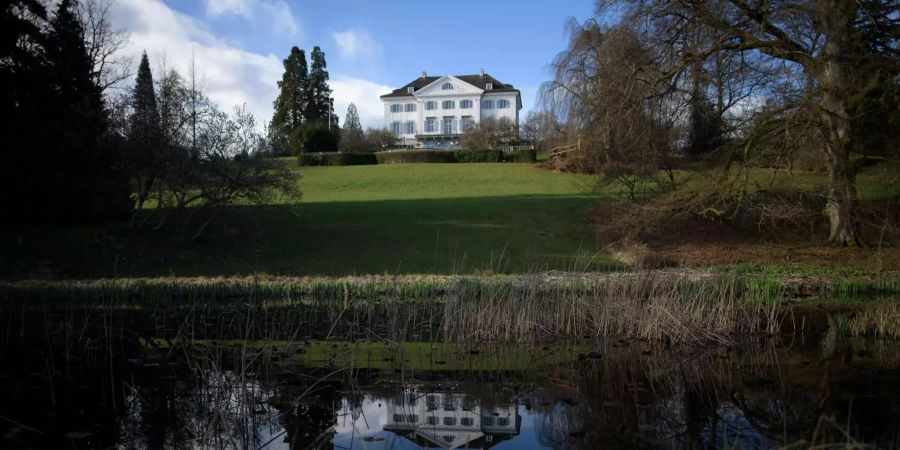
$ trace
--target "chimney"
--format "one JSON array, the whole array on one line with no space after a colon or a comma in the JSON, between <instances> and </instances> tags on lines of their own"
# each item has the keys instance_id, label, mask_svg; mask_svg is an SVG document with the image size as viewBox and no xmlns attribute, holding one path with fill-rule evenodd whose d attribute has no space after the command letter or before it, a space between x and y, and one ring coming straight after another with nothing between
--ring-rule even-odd
<instances>
[{"instance_id":1,"label":"chimney","mask_svg":"<svg viewBox=\"0 0 900 450\"><path fill-rule=\"evenodd\" d=\"M483 77L484 77L484 70L482 67L480 70L480 76Z\"/></svg>"},{"instance_id":2,"label":"chimney","mask_svg":"<svg viewBox=\"0 0 900 450\"><path fill-rule=\"evenodd\" d=\"M421 73L421 77L424 78L428 77L427 76L427 72L423 70Z\"/></svg>"}]
</instances>

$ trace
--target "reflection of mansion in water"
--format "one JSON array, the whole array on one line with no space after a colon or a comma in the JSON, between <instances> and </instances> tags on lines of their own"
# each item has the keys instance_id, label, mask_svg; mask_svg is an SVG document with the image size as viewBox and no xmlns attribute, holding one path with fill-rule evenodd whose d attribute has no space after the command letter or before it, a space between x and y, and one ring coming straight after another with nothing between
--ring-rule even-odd
<instances>
[{"instance_id":1,"label":"reflection of mansion in water","mask_svg":"<svg viewBox=\"0 0 900 450\"><path fill-rule=\"evenodd\" d=\"M413 389L395 397L387 402L387 423L382 428L415 441L420 438L430 441L440 447L450 449L461 447L470 448L489 448L498 442L506 440L518 434L521 420L515 405L506 405L489 408L471 403L464 394L445 392L420 392Z\"/></svg>"}]
</instances>

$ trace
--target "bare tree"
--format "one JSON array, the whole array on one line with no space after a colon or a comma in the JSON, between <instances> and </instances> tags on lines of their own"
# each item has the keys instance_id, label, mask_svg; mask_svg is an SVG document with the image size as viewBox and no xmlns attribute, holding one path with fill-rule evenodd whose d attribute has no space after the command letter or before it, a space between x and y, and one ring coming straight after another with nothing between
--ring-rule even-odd
<instances>
[{"instance_id":1,"label":"bare tree","mask_svg":"<svg viewBox=\"0 0 900 450\"><path fill-rule=\"evenodd\" d=\"M503 118L499 120L490 118L482 120L479 124L474 124L470 126L463 135L462 140L462 147L469 149L494 149L503 144L508 144L512 142L516 139L517 132L515 126L509 119Z\"/></svg>"},{"instance_id":2,"label":"bare tree","mask_svg":"<svg viewBox=\"0 0 900 450\"><path fill-rule=\"evenodd\" d=\"M78 3L79 7L77 14L84 31L84 40L87 47L88 54L94 65L94 81L104 92L111 87L133 75L131 69L133 61L123 51L130 37L126 31L114 29L110 21L110 13L114 0L83 0Z\"/></svg>"},{"instance_id":3,"label":"bare tree","mask_svg":"<svg viewBox=\"0 0 900 450\"><path fill-rule=\"evenodd\" d=\"M889 35L895 31L900 4L885 0L864 1L852 0L790 0L774 1L722 0L698 2L686 0L600 0L597 9L600 15L615 12L621 21L635 24L642 32L642 40L653 48L662 69L661 79L674 86L699 62L706 62L726 52L736 53L765 62L772 72L767 76L784 80L785 84L804 91L799 97L804 101L793 106L812 109L817 119L818 131L822 137L822 151L828 163L831 181L827 197L826 214L830 223L829 240L840 245L859 244L855 213L857 200L855 169L850 159L850 151L856 138L848 112L849 102L879 83L871 82L888 73L896 74L898 62L897 38ZM700 30L711 39L691 43L684 38Z\"/></svg>"},{"instance_id":4,"label":"bare tree","mask_svg":"<svg viewBox=\"0 0 900 450\"><path fill-rule=\"evenodd\" d=\"M627 188L632 199L640 181L654 179L660 169L668 168L667 159L677 144L672 121L673 109L677 104L656 81L661 76L652 51L644 46L635 30L628 26L621 25L605 30L595 21L589 21L582 25L573 22L569 48L558 56L554 63L556 80L543 86L543 97L550 102L550 110L563 117L573 126L582 170L602 173L607 180L617 181ZM672 178L665 186L674 187Z\"/></svg>"}]
</instances>

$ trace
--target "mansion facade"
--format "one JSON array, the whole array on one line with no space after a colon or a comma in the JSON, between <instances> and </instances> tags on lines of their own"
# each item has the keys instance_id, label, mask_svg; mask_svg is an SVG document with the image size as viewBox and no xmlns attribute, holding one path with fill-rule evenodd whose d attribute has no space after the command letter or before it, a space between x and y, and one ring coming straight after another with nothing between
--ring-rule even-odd
<instances>
[{"instance_id":1,"label":"mansion facade","mask_svg":"<svg viewBox=\"0 0 900 450\"><path fill-rule=\"evenodd\" d=\"M520 91L495 79L481 70L478 75L438 76L428 76L424 71L421 77L388 94L381 96L384 106L384 127L398 137L402 146L420 148L459 148L461 135L470 127L487 119L508 120L518 130L519 112L522 107Z\"/></svg>"}]
</instances>

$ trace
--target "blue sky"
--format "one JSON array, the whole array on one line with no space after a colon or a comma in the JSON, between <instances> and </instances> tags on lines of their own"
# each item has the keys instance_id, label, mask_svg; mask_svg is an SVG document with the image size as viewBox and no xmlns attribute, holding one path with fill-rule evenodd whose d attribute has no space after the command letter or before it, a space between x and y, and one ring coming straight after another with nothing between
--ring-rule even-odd
<instances>
[{"instance_id":1,"label":"blue sky","mask_svg":"<svg viewBox=\"0 0 900 450\"><path fill-rule=\"evenodd\" d=\"M566 44L565 21L569 16L581 20L591 17L593 0L515 1L413 1L313 0L302 1L260 0L114 0L113 25L132 34L126 53L137 55L146 48L153 68L169 67L185 72L192 57L197 61L207 93L224 107L245 103L261 122L269 119L281 72L281 62L293 44L308 51L317 44L325 51L334 91L336 113L343 119L348 102L357 103L364 126L381 126L381 105L377 96L418 76L424 70L433 75L477 73L481 67L502 81L512 83L522 91L525 114L533 107L539 85L550 78L549 63Z\"/></svg>"}]
</instances>

